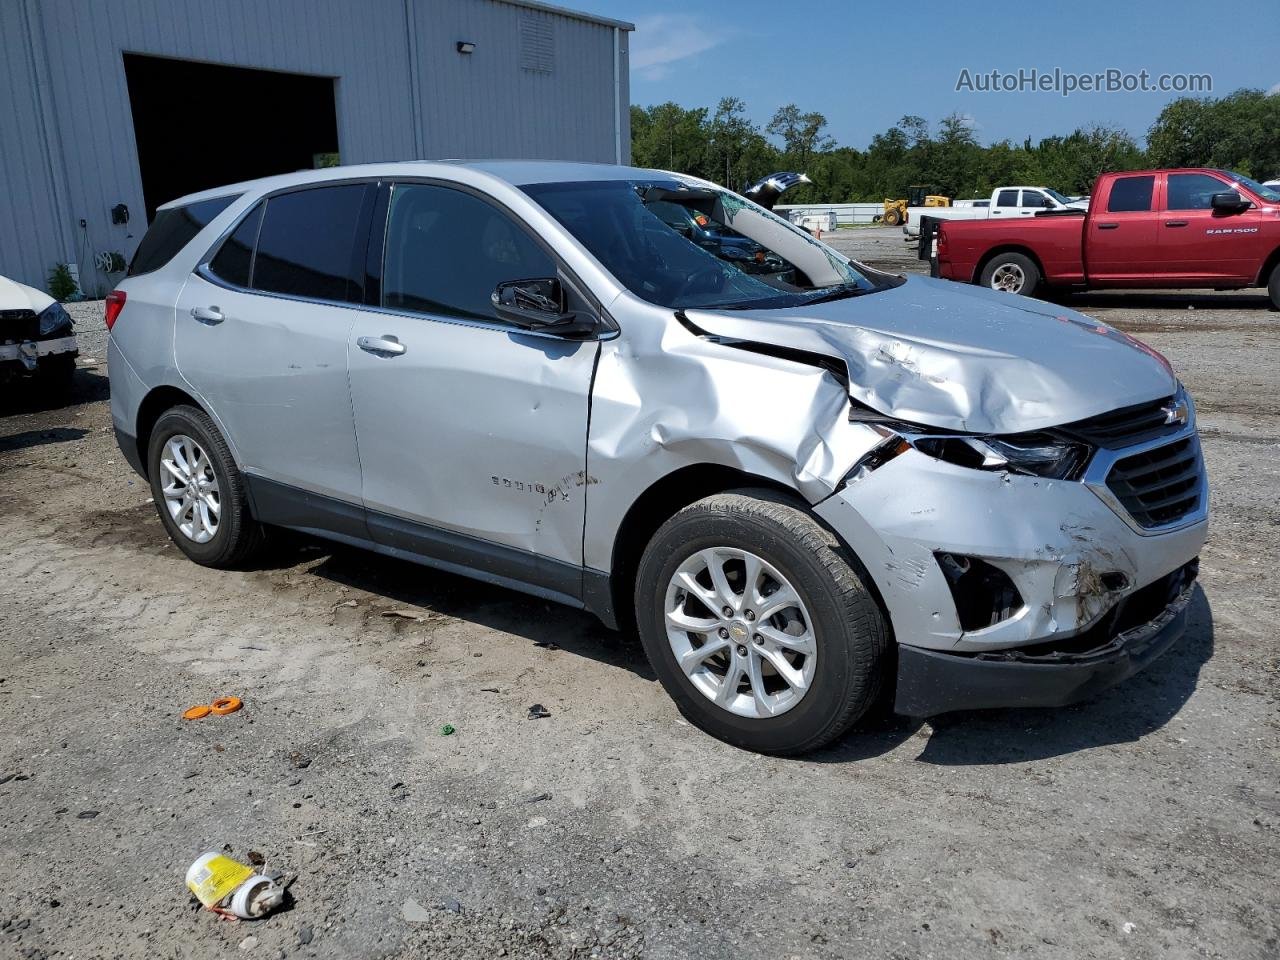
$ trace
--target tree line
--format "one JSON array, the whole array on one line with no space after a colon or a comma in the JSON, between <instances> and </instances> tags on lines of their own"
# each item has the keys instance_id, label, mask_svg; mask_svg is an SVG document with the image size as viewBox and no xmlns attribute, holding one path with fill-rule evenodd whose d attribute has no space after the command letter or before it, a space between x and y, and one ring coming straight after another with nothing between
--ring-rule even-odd
<instances>
[{"instance_id":1,"label":"tree line","mask_svg":"<svg viewBox=\"0 0 1280 960\"><path fill-rule=\"evenodd\" d=\"M838 145L829 134L826 117L791 104L779 108L763 129L749 119L745 102L736 96L721 99L714 110L703 107L687 109L671 102L632 109L632 163L696 175L738 189L774 171L785 169L806 173L815 183L787 194L788 202L858 202L906 196L907 186L920 183L954 198L986 197L997 185L1017 183L1049 186L1070 195L1086 195L1101 172L1149 167L1204 166L1227 168L1261 180L1280 176L1280 95L1245 89L1221 98L1181 98L1166 105L1149 128L1145 149L1125 130L1103 125L1087 125L1068 134L1017 144L1007 140L980 145L970 123L956 113L945 117L933 127L920 116L906 115L889 129L875 135L865 151Z\"/></svg>"}]
</instances>

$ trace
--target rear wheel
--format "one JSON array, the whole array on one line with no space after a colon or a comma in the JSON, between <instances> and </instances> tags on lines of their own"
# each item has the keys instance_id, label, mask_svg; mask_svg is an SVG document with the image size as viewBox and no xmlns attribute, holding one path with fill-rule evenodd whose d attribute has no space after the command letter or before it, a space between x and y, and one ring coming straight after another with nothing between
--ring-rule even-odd
<instances>
[{"instance_id":1,"label":"rear wheel","mask_svg":"<svg viewBox=\"0 0 1280 960\"><path fill-rule=\"evenodd\" d=\"M1278 264L1272 269L1268 284L1268 293L1273 309L1280 310L1280 264Z\"/></svg>"},{"instance_id":2,"label":"rear wheel","mask_svg":"<svg viewBox=\"0 0 1280 960\"><path fill-rule=\"evenodd\" d=\"M981 272L980 284L996 291L1018 294L1031 295L1040 284L1040 271L1034 262L1027 256L1014 252L996 254Z\"/></svg>"},{"instance_id":3,"label":"rear wheel","mask_svg":"<svg viewBox=\"0 0 1280 960\"><path fill-rule=\"evenodd\" d=\"M883 222L888 225L893 226L898 226L901 222L901 216L899 211L895 208L891 208L883 214Z\"/></svg>"},{"instance_id":4,"label":"rear wheel","mask_svg":"<svg viewBox=\"0 0 1280 960\"><path fill-rule=\"evenodd\" d=\"M194 562L210 567L227 568L242 565L261 547L263 530L250 513L245 485L225 441L208 415L198 408L184 405L167 410L156 422L149 441L148 470L153 499L162 522L174 543Z\"/></svg>"},{"instance_id":5,"label":"rear wheel","mask_svg":"<svg viewBox=\"0 0 1280 960\"><path fill-rule=\"evenodd\" d=\"M643 555L637 577L635 599L640 636L656 674L683 714L703 730L734 745L766 753L795 754L818 748L842 735L876 701L887 667L888 628L878 605L832 535L800 505L766 490L746 490L711 496L680 511L657 531Z\"/></svg>"}]
</instances>

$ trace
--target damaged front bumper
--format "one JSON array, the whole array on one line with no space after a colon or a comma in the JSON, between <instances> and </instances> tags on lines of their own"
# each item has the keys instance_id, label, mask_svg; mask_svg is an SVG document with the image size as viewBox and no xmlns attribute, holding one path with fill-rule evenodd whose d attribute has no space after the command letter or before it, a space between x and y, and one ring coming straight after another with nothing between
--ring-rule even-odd
<instances>
[{"instance_id":1,"label":"damaged front bumper","mask_svg":"<svg viewBox=\"0 0 1280 960\"><path fill-rule=\"evenodd\" d=\"M1102 623L1077 637L1028 647L976 653L945 652L906 645L899 646L894 712L908 716L926 717L953 711L992 708L1061 706L1091 697L1142 670L1171 647L1184 633L1198 567L1194 560L1122 601Z\"/></svg>"},{"instance_id":2,"label":"damaged front bumper","mask_svg":"<svg viewBox=\"0 0 1280 960\"><path fill-rule=\"evenodd\" d=\"M13 362L15 371L19 367L26 372L33 372L38 369L39 361L45 357L67 353L74 354L78 352L77 338L73 335L40 340L27 340L15 343L0 343L0 366L7 366Z\"/></svg>"}]
</instances>

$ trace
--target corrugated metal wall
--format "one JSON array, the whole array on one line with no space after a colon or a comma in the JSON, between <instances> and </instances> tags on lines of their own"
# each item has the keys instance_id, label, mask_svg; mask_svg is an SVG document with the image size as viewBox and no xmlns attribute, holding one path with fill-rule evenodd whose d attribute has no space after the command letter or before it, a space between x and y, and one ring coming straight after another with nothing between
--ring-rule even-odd
<instances>
[{"instance_id":1,"label":"corrugated metal wall","mask_svg":"<svg viewBox=\"0 0 1280 960\"><path fill-rule=\"evenodd\" d=\"M10 119L0 143L0 200L8 209L0 227L0 273L40 287L54 261L77 259L86 290L108 283L91 268L94 252L113 249L131 255L143 231L144 205L122 54L128 52L335 77L339 142L343 163L424 157L508 156L612 161L615 154L614 30L606 25L493 0L6 0L0 4L0 35L5 36L6 61L0 68L0 115ZM550 27L555 52L550 73L521 69L521 18L533 18ZM620 116L623 158L629 157L629 107L623 30ZM129 226L112 226L108 211L122 201L135 216ZM192 149L251 149L251 144L192 144ZM457 40L475 41L476 52L464 56L455 50ZM38 80L43 69L49 84L42 103ZM56 201L60 189L66 194L61 211Z\"/></svg>"}]
</instances>

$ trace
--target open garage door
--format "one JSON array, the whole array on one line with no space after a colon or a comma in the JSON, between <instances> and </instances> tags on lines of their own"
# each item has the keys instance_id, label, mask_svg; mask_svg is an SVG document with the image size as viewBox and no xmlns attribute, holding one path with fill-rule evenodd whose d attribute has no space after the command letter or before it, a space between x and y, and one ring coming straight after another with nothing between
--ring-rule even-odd
<instances>
[{"instance_id":1,"label":"open garage door","mask_svg":"<svg viewBox=\"0 0 1280 960\"><path fill-rule=\"evenodd\" d=\"M337 163L338 146L334 79L125 53L124 60L148 223L160 204L188 193L238 181Z\"/></svg>"}]
</instances>

